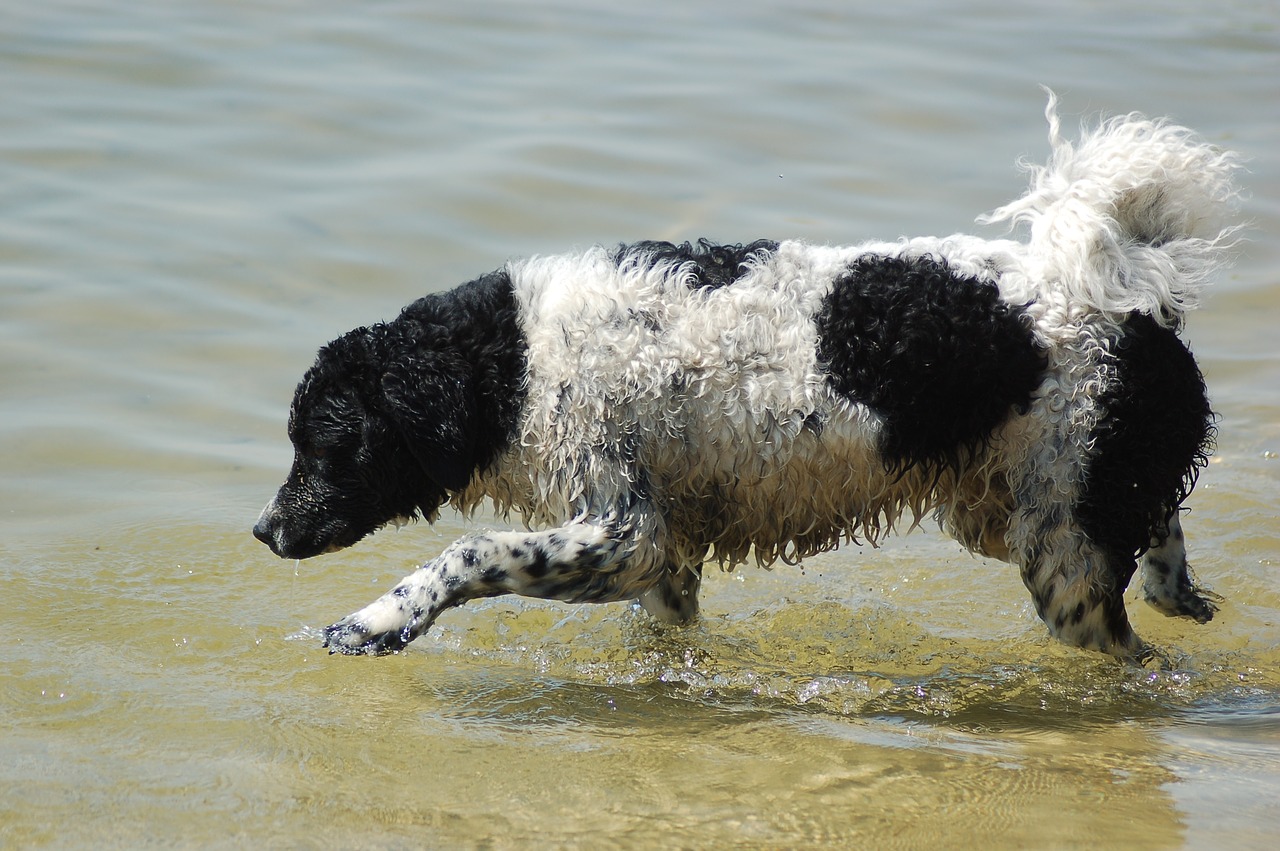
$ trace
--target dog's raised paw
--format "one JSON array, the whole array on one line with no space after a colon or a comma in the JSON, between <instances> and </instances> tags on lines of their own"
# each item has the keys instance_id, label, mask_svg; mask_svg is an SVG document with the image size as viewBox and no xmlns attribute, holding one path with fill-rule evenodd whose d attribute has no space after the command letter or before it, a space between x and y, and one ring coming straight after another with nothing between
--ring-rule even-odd
<instances>
[{"instance_id":1,"label":"dog's raised paw","mask_svg":"<svg viewBox=\"0 0 1280 851\"><path fill-rule=\"evenodd\" d=\"M376 633L371 633L369 629L357 620L344 619L323 629L323 647L327 648L330 654L357 655L387 655L404 649L410 639L401 632L392 631Z\"/></svg>"},{"instance_id":2,"label":"dog's raised paw","mask_svg":"<svg viewBox=\"0 0 1280 851\"><path fill-rule=\"evenodd\" d=\"M1189 618L1200 624L1208 623L1219 609L1222 597L1205 589L1179 588L1175 594L1147 592L1144 596L1147 603L1167 616Z\"/></svg>"}]
</instances>

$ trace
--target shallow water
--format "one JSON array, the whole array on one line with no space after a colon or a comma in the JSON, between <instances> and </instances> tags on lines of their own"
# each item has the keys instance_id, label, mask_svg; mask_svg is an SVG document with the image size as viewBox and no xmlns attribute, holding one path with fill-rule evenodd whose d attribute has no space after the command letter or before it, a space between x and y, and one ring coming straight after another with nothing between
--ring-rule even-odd
<instances>
[{"instance_id":1,"label":"shallow water","mask_svg":"<svg viewBox=\"0 0 1280 851\"><path fill-rule=\"evenodd\" d=\"M614 846L1270 847L1280 826L1280 346L1274 329L1280 317L1280 6L1274 3L1047 3L1021 9L909 1L871 10L820 0L796 4L653 2L627 10L571 0L453 4L51 2L7 9L0 61L0 593L7 639L0 646L0 846ZM1022 191L1014 160L1044 156L1041 82L1057 89L1069 114L1140 110L1170 116L1245 154L1251 241L1187 328L1221 416L1218 452L1191 499L1186 523L1197 575L1226 601L1208 626L1171 621L1132 601L1137 630L1169 651L1175 671L1134 671L1050 642L1015 574L925 530L876 549L849 547L794 568L711 575L702 622L665 631L625 605L587 608L500 599L453 611L403 655L376 660L327 657L314 630L367 602L467 527L457 518L380 534L347 552L298 564L276 560L248 532L289 463L283 424L291 390L321 342L524 254L643 238L799 237L827 243L972 229L972 219Z\"/></svg>"}]
</instances>

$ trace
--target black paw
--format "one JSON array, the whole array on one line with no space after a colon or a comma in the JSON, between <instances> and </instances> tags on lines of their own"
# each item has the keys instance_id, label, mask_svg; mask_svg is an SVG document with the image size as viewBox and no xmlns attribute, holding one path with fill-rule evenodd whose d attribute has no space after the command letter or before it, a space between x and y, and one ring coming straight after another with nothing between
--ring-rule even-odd
<instances>
[{"instance_id":1,"label":"black paw","mask_svg":"<svg viewBox=\"0 0 1280 851\"><path fill-rule=\"evenodd\" d=\"M1198 592L1188 589L1171 598L1163 598L1153 595L1147 595L1145 599L1147 603L1167 616L1174 617L1187 617L1201 624L1208 623L1219 609L1215 602L1221 600L1220 596L1205 592Z\"/></svg>"},{"instance_id":2,"label":"black paw","mask_svg":"<svg viewBox=\"0 0 1280 851\"><path fill-rule=\"evenodd\" d=\"M1190 599L1185 602L1183 614L1194 619L1198 623L1203 624L1209 622L1218 610L1218 606L1212 601L1201 594L1193 593Z\"/></svg>"},{"instance_id":3,"label":"black paw","mask_svg":"<svg viewBox=\"0 0 1280 851\"><path fill-rule=\"evenodd\" d=\"M1174 662L1165 651L1148 644L1142 642L1136 651L1126 661L1148 670L1169 671L1175 670Z\"/></svg>"}]
</instances>

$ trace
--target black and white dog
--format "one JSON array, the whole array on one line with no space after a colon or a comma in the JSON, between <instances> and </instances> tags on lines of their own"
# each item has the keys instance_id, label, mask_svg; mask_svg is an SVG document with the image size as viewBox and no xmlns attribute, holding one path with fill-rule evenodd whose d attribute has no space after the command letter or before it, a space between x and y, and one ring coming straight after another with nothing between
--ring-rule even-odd
<instances>
[{"instance_id":1,"label":"black and white dog","mask_svg":"<svg viewBox=\"0 0 1280 851\"><path fill-rule=\"evenodd\" d=\"M513 593L572 602L636 601L660 619L679 623L695 616L703 563L795 561L854 539L875 541L899 524L932 514L965 548L1016 564L1044 623L1061 641L1141 663L1155 654L1130 628L1122 596L1141 559L1144 598L1163 613L1207 622L1216 610L1190 581L1178 514L1212 448L1214 420L1199 367L1178 335L1183 316L1234 237L1211 222L1233 192L1234 159L1181 128L1134 114L1100 123L1074 145L1062 139L1052 97L1047 110L1053 156L1046 167L1033 167L1030 193L986 218L1030 226L1026 243L961 235L839 247L762 240L746 245L646 243L517 261L450 292L422 297L390 322L356 329L324 347L296 390L287 428L296 453L289 477L261 514L253 533L282 558L305 558L348 547L381 526L419 516L431 521L445 502L466 513L490 501L501 515L514 510L530 531L481 532L456 541L376 601L324 630L331 652L380 654L398 650L425 632L441 612L473 598Z\"/></svg>"}]
</instances>

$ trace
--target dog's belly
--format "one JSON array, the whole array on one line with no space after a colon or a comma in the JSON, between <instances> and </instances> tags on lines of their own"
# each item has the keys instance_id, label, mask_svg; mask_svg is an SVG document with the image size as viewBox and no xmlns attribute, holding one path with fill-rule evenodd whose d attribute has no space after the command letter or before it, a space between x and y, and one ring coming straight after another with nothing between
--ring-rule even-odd
<instances>
[{"instance_id":1,"label":"dog's belly","mask_svg":"<svg viewBox=\"0 0 1280 851\"><path fill-rule=\"evenodd\" d=\"M920 489L915 474L890 475L877 450L879 422L864 406L840 401L809 413L797 412L787 419L765 414L763 421L719 422L699 432L698 441L666 441L651 461L651 475L655 480L655 496L677 550L711 547L711 556L726 565L740 564L752 556L765 565L779 559L793 561L831 548L850 536L875 541L905 509L925 510L913 497Z\"/></svg>"}]
</instances>

